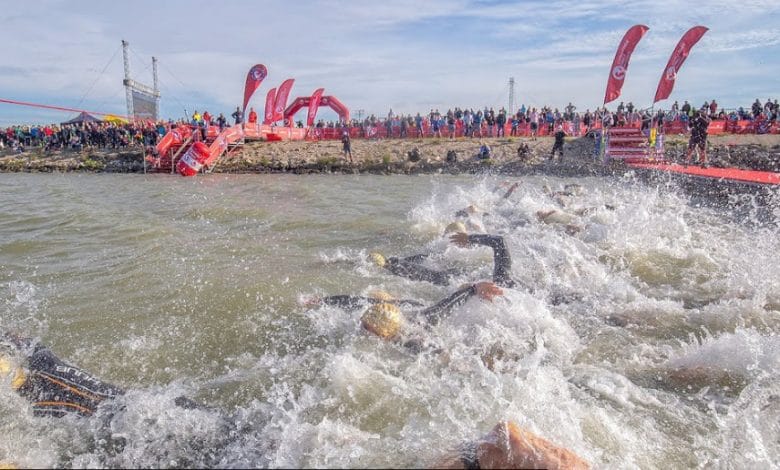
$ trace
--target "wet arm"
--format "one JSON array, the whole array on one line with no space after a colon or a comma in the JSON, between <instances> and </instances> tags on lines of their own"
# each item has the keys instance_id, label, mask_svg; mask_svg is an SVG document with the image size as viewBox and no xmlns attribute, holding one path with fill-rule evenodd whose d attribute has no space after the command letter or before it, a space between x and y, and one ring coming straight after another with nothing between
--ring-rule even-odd
<instances>
[{"instance_id":1,"label":"wet arm","mask_svg":"<svg viewBox=\"0 0 780 470\"><path fill-rule=\"evenodd\" d=\"M436 304L421 311L420 314L431 324L436 324L443 318L449 315L455 307L462 305L467 300L476 293L476 285L470 285L458 290Z\"/></svg>"},{"instance_id":2,"label":"wet arm","mask_svg":"<svg viewBox=\"0 0 780 470\"><path fill-rule=\"evenodd\" d=\"M468 243L490 247L493 251L494 261L494 267L493 280L496 284L504 286L511 286L515 284L511 277L511 256L504 240L502 236L482 234L473 234L468 236Z\"/></svg>"}]
</instances>

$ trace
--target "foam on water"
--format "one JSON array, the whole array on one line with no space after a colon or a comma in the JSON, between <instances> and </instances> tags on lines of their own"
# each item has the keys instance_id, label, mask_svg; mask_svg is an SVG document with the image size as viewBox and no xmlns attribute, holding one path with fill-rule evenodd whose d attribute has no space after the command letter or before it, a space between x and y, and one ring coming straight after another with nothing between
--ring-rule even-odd
<instances>
[{"instance_id":1,"label":"foam on water","mask_svg":"<svg viewBox=\"0 0 780 470\"><path fill-rule=\"evenodd\" d=\"M26 175L5 185L8 211L0 217L1 327L41 338L61 357L129 390L125 396L104 405L94 418L34 418L27 403L6 387L0 387L0 461L27 467L412 467L430 464L447 451L486 432L502 419L511 419L602 468L773 468L780 458L780 342L780 265L763 260L778 251L777 227L738 223L721 210L691 205L685 197L625 181L525 177L510 198L503 199L504 179L486 177L207 177L189 181L149 178L53 177ZM436 326L424 328L415 321L413 309L406 309L405 338L425 337L425 349L419 354L367 334L360 328L361 311L306 306L316 296L339 294L365 295L377 289L432 305L463 283L491 277L491 250L456 248L442 234L460 208L479 206L471 221L505 237L513 259L513 276L520 285L490 303L473 298ZM431 254L425 262L432 268L460 268L463 273L447 288L399 278L369 263L367 254L376 249L388 255ZM550 197L543 186L556 191L571 183L582 185L578 195ZM205 406L194 410L173 405L177 396L189 396ZM561 214L542 221L536 213L555 209ZM36 234L27 243L23 232Z\"/></svg>"}]
</instances>

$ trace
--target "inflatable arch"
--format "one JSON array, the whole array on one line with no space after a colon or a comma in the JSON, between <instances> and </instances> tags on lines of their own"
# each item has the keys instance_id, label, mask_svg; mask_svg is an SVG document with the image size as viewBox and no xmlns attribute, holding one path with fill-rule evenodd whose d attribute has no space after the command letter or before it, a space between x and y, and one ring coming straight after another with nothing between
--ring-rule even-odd
<instances>
[{"instance_id":1,"label":"inflatable arch","mask_svg":"<svg viewBox=\"0 0 780 470\"><path fill-rule=\"evenodd\" d=\"M341 121L345 123L348 123L350 119L349 109L334 96L322 96L319 107L327 106L334 110L338 114ZM308 107L311 99L310 96L295 98L291 104L286 108L283 114L284 119L288 119L295 115L299 110L305 107Z\"/></svg>"}]
</instances>

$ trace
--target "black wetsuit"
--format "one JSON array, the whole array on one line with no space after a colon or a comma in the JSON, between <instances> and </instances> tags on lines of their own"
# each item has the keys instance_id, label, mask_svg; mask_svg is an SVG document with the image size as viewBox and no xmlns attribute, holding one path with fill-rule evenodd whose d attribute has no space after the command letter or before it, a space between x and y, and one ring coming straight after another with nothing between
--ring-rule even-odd
<instances>
[{"instance_id":1,"label":"black wetsuit","mask_svg":"<svg viewBox=\"0 0 780 470\"><path fill-rule=\"evenodd\" d=\"M425 254L419 254L403 258L391 257L387 258L386 264L383 266L393 274L413 280L430 282L436 285L446 286L450 284L450 279L453 275L458 274L458 270L437 270L425 267L420 264L423 258L429 256Z\"/></svg>"},{"instance_id":2,"label":"black wetsuit","mask_svg":"<svg viewBox=\"0 0 780 470\"><path fill-rule=\"evenodd\" d=\"M384 267L394 274L409 279L427 281L437 285L449 285L452 276L461 272L454 269L440 271L422 266L420 262L429 255L421 254L398 259L394 257L388 258ZM515 287L515 282L510 278L511 268L511 257L502 236L483 234L472 234L467 237L470 244L486 246L493 249L494 261L494 267L493 282L502 287Z\"/></svg>"},{"instance_id":3,"label":"black wetsuit","mask_svg":"<svg viewBox=\"0 0 780 470\"><path fill-rule=\"evenodd\" d=\"M48 416L61 417L69 413L76 413L83 416L92 415L102 401L124 394L123 390L113 385L105 383L86 372L62 361L58 358L45 346L39 344L32 346L32 353L27 356L28 363L25 380L16 391L32 402L33 411L36 416Z\"/></svg>"},{"instance_id":4,"label":"black wetsuit","mask_svg":"<svg viewBox=\"0 0 780 470\"><path fill-rule=\"evenodd\" d=\"M50 349L29 339L9 334L0 334L0 344L11 346L26 356L25 379L16 391L31 402L34 415L38 416L61 417L73 413L83 416L92 416L102 402L123 395L126 391L116 386L103 382L81 369L71 365L56 357ZM184 396L174 398L174 405L184 409L205 409L207 408Z\"/></svg>"},{"instance_id":5,"label":"black wetsuit","mask_svg":"<svg viewBox=\"0 0 780 470\"><path fill-rule=\"evenodd\" d=\"M451 313L454 308L464 303L470 297L476 293L476 289L475 285L470 285L456 291L432 306L414 311L411 316L418 316L424 318L428 324L435 325L442 319ZM403 304L418 307L423 307L421 303L412 300L394 301L389 302L367 297L343 295L337 295L323 298L322 301L325 304L339 307L348 310L355 310L368 305L382 303Z\"/></svg>"}]
</instances>

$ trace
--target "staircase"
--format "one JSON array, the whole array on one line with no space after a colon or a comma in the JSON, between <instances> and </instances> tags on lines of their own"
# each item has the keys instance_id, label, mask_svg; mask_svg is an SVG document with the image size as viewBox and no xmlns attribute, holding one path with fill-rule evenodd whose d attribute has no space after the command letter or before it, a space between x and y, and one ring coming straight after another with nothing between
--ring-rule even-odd
<instances>
[{"instance_id":1,"label":"staircase","mask_svg":"<svg viewBox=\"0 0 780 470\"><path fill-rule=\"evenodd\" d=\"M664 160L663 143L663 134L656 135L655 129L651 130L650 137L646 136L640 129L632 127L615 127L608 129L606 133L605 152L605 162L612 160L621 160L628 163L641 162Z\"/></svg>"},{"instance_id":2,"label":"staircase","mask_svg":"<svg viewBox=\"0 0 780 470\"><path fill-rule=\"evenodd\" d=\"M181 157L194 142L200 139L200 130L193 130L187 126L170 130L156 146L153 153L146 156L146 160L149 165L146 171L155 172L165 172L176 173L176 164ZM244 141L244 135L240 126L225 128L221 133L215 126L210 126L204 143L209 147L209 155L204 164L203 171L211 171L223 155L232 156L241 151Z\"/></svg>"}]
</instances>

